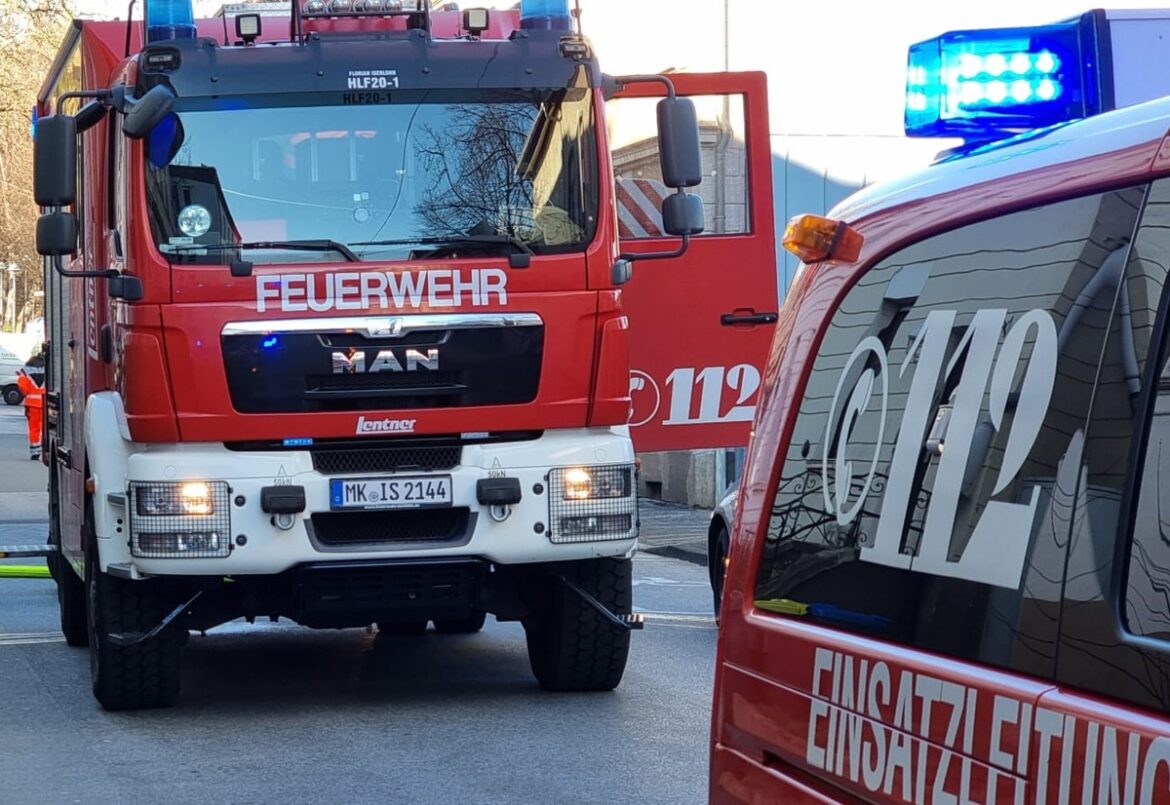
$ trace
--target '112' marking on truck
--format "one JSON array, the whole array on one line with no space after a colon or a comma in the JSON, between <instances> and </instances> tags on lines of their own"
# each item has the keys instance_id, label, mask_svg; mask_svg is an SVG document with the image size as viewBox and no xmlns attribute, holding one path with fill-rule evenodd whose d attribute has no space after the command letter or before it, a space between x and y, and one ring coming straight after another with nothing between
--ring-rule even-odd
<instances>
[{"instance_id":1,"label":"'112' marking on truck","mask_svg":"<svg viewBox=\"0 0 1170 805\"><path fill-rule=\"evenodd\" d=\"M707 367L700 370L689 367L675 369L667 376L666 383L669 387L669 410L664 425L675 425L750 422L754 416L755 404L746 404L760 387L760 371L750 364L739 364L729 368L721 366ZM735 402L726 414L720 414L725 387L735 393ZM697 415L691 415L694 393L699 388L699 403Z\"/></svg>"}]
</instances>

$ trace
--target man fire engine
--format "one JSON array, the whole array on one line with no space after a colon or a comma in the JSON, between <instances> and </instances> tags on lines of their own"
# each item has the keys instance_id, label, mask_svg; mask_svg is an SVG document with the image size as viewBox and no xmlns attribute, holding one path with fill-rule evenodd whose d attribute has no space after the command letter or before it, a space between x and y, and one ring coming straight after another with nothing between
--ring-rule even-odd
<instances>
[{"instance_id":1,"label":"man fire engine","mask_svg":"<svg viewBox=\"0 0 1170 805\"><path fill-rule=\"evenodd\" d=\"M1170 96L1170 78L1147 67L1164 59L1170 19L1165 12L1094 12L1069 22L1036 28L956 32L915 45L910 52L906 120L908 134L962 137L967 143L919 174L862 191L828 215L794 218L784 241L804 262L781 315L749 454L722 604L714 701L710 788L712 802L1170 803L1170 277Z\"/></svg>"},{"instance_id":2,"label":"man fire engine","mask_svg":"<svg viewBox=\"0 0 1170 805\"><path fill-rule=\"evenodd\" d=\"M664 96L658 111L663 183L676 190L662 203L664 229L684 240L702 230L699 158L694 108L663 77L603 78L588 41L574 31L566 0L525 0L517 12L437 12L398 0L298 0L283 31L262 31L259 15L239 15L232 42L218 21L194 23L188 3L151 0L141 46L130 23L76 23L42 92L36 144L38 247L47 257L49 367L47 387L51 532L64 635L70 645L90 645L95 696L108 709L170 705L179 691L179 651L189 632L239 617L284 616L314 628L378 624L382 632L477 632L487 613L524 624L533 674L551 690L608 690L622 679L632 627L630 563L638 528L634 455L626 424L630 406L627 328L618 287L630 277L631 260L618 251L613 179L605 138L602 97L627 83L652 82Z\"/></svg>"}]
</instances>

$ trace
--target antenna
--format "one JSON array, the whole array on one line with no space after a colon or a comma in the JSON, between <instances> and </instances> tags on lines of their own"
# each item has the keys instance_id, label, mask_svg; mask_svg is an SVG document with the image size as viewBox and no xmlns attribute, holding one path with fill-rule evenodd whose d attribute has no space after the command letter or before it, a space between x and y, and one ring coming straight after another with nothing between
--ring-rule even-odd
<instances>
[{"instance_id":1,"label":"antenna","mask_svg":"<svg viewBox=\"0 0 1170 805\"><path fill-rule=\"evenodd\" d=\"M303 41L303 29L301 8L301 4L300 0L291 0L292 5L291 22L292 29L291 34L293 41L299 43Z\"/></svg>"},{"instance_id":2,"label":"antenna","mask_svg":"<svg viewBox=\"0 0 1170 805\"><path fill-rule=\"evenodd\" d=\"M131 50L132 22L133 11L137 0L130 0L127 13L125 45L125 57L129 58Z\"/></svg>"},{"instance_id":3,"label":"antenna","mask_svg":"<svg viewBox=\"0 0 1170 805\"><path fill-rule=\"evenodd\" d=\"M574 7L572 14L576 24L577 36L583 36L581 18L582 12L580 4L580 0L574 0Z\"/></svg>"}]
</instances>

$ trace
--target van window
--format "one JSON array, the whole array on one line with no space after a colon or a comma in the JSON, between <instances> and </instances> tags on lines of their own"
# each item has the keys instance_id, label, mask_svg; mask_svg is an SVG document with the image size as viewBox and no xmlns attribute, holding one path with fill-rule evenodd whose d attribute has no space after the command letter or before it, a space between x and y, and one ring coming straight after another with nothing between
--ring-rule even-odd
<instances>
[{"instance_id":1,"label":"van window","mask_svg":"<svg viewBox=\"0 0 1170 805\"><path fill-rule=\"evenodd\" d=\"M1049 676L1053 669L1069 508L1075 497L1077 471L1065 458L1082 443L1110 305L1083 304L1081 293L1125 259L1144 188L1130 188L1019 211L928 238L886 258L862 276L833 315L808 380L775 492L755 590L756 606L765 611L1029 673Z\"/></svg>"},{"instance_id":2,"label":"van window","mask_svg":"<svg viewBox=\"0 0 1170 805\"><path fill-rule=\"evenodd\" d=\"M1149 416L1144 455L1139 464L1140 476L1134 479L1133 489L1138 490L1127 572L1125 622L1130 632L1170 642L1170 351L1166 347L1167 333L1163 324L1161 354L1151 380ZM1143 367L1150 347L1153 321L1170 266L1170 181L1163 180L1152 185L1124 289L1127 303L1120 309L1118 328L1127 326L1131 335L1117 344L1124 359L1116 371L1123 410L1129 423L1137 420L1129 406L1137 404ZM1120 433L1123 448L1129 434L1123 428Z\"/></svg>"},{"instance_id":3,"label":"van window","mask_svg":"<svg viewBox=\"0 0 1170 805\"><path fill-rule=\"evenodd\" d=\"M1064 684L1163 711L1170 706L1170 356L1165 287L1170 259L1170 179L1151 184L1123 276L1115 271L1111 281L1099 283L1099 303L1112 308L1107 337L1103 343L1091 419L1084 447L1078 504L1067 516L1071 524L1056 678Z\"/></svg>"}]
</instances>

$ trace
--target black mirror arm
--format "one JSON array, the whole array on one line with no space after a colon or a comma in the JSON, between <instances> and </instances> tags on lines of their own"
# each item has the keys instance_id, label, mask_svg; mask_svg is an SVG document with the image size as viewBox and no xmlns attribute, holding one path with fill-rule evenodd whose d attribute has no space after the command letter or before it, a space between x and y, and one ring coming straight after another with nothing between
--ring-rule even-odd
<instances>
[{"instance_id":1,"label":"black mirror arm","mask_svg":"<svg viewBox=\"0 0 1170 805\"><path fill-rule=\"evenodd\" d=\"M89 99L92 103L84 104L73 117L75 118L78 134L91 128L103 119L108 108L113 94L111 90L96 90L94 91L76 91L63 94L58 100L56 112L60 114L66 100L82 100Z\"/></svg>"},{"instance_id":2,"label":"black mirror arm","mask_svg":"<svg viewBox=\"0 0 1170 805\"><path fill-rule=\"evenodd\" d=\"M680 257L688 250L690 237L689 235L681 235L681 245L677 250L666 252L632 253L625 253L621 254L619 259L634 261L654 259L670 259Z\"/></svg>"},{"instance_id":3,"label":"black mirror arm","mask_svg":"<svg viewBox=\"0 0 1170 805\"><path fill-rule=\"evenodd\" d=\"M53 111L58 114L62 113L61 109L66 101L77 99L87 99L98 100L104 104L112 98L113 92L107 88L102 90L80 91L75 91L64 93L58 98L56 107Z\"/></svg>"},{"instance_id":4,"label":"black mirror arm","mask_svg":"<svg viewBox=\"0 0 1170 805\"><path fill-rule=\"evenodd\" d=\"M603 93L615 93L628 84L651 83L662 83L666 88L668 98L673 100L676 96L674 84L666 75L661 75L641 74L643 75L603 76Z\"/></svg>"},{"instance_id":5,"label":"black mirror arm","mask_svg":"<svg viewBox=\"0 0 1170 805\"><path fill-rule=\"evenodd\" d=\"M72 271L64 268L63 259L59 256L55 256L52 261L55 271L63 277L70 278L109 278L120 276L120 272L112 269Z\"/></svg>"}]
</instances>

